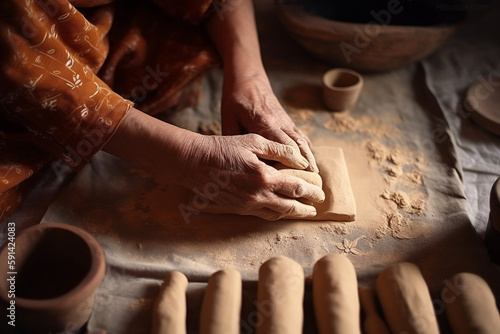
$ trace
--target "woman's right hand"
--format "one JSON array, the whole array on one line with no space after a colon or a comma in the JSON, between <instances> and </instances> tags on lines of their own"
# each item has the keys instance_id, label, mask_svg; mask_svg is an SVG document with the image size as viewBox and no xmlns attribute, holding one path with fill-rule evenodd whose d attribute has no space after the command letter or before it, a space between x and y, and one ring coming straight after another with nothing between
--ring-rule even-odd
<instances>
[{"instance_id":1,"label":"woman's right hand","mask_svg":"<svg viewBox=\"0 0 500 334\"><path fill-rule=\"evenodd\" d=\"M196 144L186 151L185 185L205 197L228 208L232 212L244 215L254 215L269 220L277 220L284 217L305 218L314 217L317 213L314 206L297 201L302 198L316 203L324 201L325 195L320 188L301 179L288 175L279 172L265 163L261 159L278 161L292 168L304 169L308 167L309 163L295 147L268 140L259 135L253 134L232 136L199 136Z\"/></svg>"},{"instance_id":2,"label":"woman's right hand","mask_svg":"<svg viewBox=\"0 0 500 334\"><path fill-rule=\"evenodd\" d=\"M316 216L316 210L313 206L299 202L298 199L303 198L315 203L324 201L325 196L321 188L295 177L281 173L265 163L261 159L278 161L290 167L303 169L308 166L307 160L293 147L268 140L259 135L252 134L233 136L204 136L174 126L147 115L133 108L128 112L117 130L105 147L106 151L133 163L143 168L159 178L188 187L203 194L211 200L226 207L235 213L246 215L254 215L267 220L277 220L284 217L307 218ZM220 180L217 192L206 191L215 180Z\"/></svg>"}]
</instances>

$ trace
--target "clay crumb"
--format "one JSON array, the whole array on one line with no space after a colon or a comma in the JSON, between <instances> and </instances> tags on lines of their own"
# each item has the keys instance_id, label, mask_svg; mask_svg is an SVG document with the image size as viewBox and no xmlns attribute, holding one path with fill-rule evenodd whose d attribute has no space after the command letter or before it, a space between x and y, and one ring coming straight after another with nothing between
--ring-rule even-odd
<instances>
[{"instance_id":1,"label":"clay crumb","mask_svg":"<svg viewBox=\"0 0 500 334\"><path fill-rule=\"evenodd\" d=\"M381 162L387 159L388 154L387 150L384 146L379 143L374 141L369 141L366 145L370 158L377 161Z\"/></svg>"},{"instance_id":2,"label":"clay crumb","mask_svg":"<svg viewBox=\"0 0 500 334\"><path fill-rule=\"evenodd\" d=\"M387 222L388 226L393 233L397 233L401 232L402 228L406 224L405 220L401 214L397 213L392 213L387 215Z\"/></svg>"},{"instance_id":3,"label":"clay crumb","mask_svg":"<svg viewBox=\"0 0 500 334\"><path fill-rule=\"evenodd\" d=\"M387 224L383 224L378 226L375 232L375 237L378 239L380 239L387 235L390 231L389 226L388 228Z\"/></svg>"},{"instance_id":4,"label":"clay crumb","mask_svg":"<svg viewBox=\"0 0 500 334\"><path fill-rule=\"evenodd\" d=\"M332 231L337 234L344 235L348 234L349 230L349 228L344 224L334 224L332 227Z\"/></svg>"},{"instance_id":5,"label":"clay crumb","mask_svg":"<svg viewBox=\"0 0 500 334\"><path fill-rule=\"evenodd\" d=\"M380 236L382 237L386 235L386 234L390 234L393 238L400 239L410 239L416 236L411 236L411 228L410 221L398 212L393 212L391 213L385 213L385 218L386 224L380 227L380 233L386 233Z\"/></svg>"},{"instance_id":6,"label":"clay crumb","mask_svg":"<svg viewBox=\"0 0 500 334\"><path fill-rule=\"evenodd\" d=\"M381 195L381 197L387 200L389 200L391 197L391 193L390 191L386 189Z\"/></svg>"},{"instance_id":7,"label":"clay crumb","mask_svg":"<svg viewBox=\"0 0 500 334\"><path fill-rule=\"evenodd\" d=\"M419 215L423 213L427 207L427 203L426 201L422 199L418 199L411 203L411 208L410 212L415 214Z\"/></svg>"},{"instance_id":8,"label":"clay crumb","mask_svg":"<svg viewBox=\"0 0 500 334\"><path fill-rule=\"evenodd\" d=\"M282 234L278 233L277 233L275 237L276 244L277 243L282 242L284 238Z\"/></svg>"},{"instance_id":9,"label":"clay crumb","mask_svg":"<svg viewBox=\"0 0 500 334\"><path fill-rule=\"evenodd\" d=\"M399 151L397 150L394 152L389 154L388 159L390 162L397 166L398 166L402 165L403 161L403 160L399 155Z\"/></svg>"},{"instance_id":10,"label":"clay crumb","mask_svg":"<svg viewBox=\"0 0 500 334\"><path fill-rule=\"evenodd\" d=\"M412 171L411 173L407 174L407 176L408 180L417 185L422 185L423 183L423 177L421 173L417 171Z\"/></svg>"},{"instance_id":11,"label":"clay crumb","mask_svg":"<svg viewBox=\"0 0 500 334\"><path fill-rule=\"evenodd\" d=\"M387 173L391 176L394 177L398 177L402 175L403 173L403 171L401 167L399 166L390 166L386 168Z\"/></svg>"},{"instance_id":12,"label":"clay crumb","mask_svg":"<svg viewBox=\"0 0 500 334\"><path fill-rule=\"evenodd\" d=\"M340 133L349 132L356 130L356 122L351 116L343 114L332 114L332 118L323 124L323 126L327 129Z\"/></svg>"},{"instance_id":13,"label":"clay crumb","mask_svg":"<svg viewBox=\"0 0 500 334\"><path fill-rule=\"evenodd\" d=\"M289 108L289 114L292 119L297 122L302 122L309 121L314 119L314 113L312 110L308 109Z\"/></svg>"},{"instance_id":14,"label":"clay crumb","mask_svg":"<svg viewBox=\"0 0 500 334\"><path fill-rule=\"evenodd\" d=\"M397 192L390 192L389 190L385 190L381 197L387 200L391 200L392 201L400 208L404 208L409 206L410 205L410 201L407 194L404 193L399 191Z\"/></svg>"},{"instance_id":15,"label":"clay crumb","mask_svg":"<svg viewBox=\"0 0 500 334\"><path fill-rule=\"evenodd\" d=\"M299 234L291 233L289 235L285 235L281 233L276 233L276 235L274 239L274 243L276 244L280 243L285 242L290 239L293 240L297 240L303 238L304 238L304 236Z\"/></svg>"},{"instance_id":16,"label":"clay crumb","mask_svg":"<svg viewBox=\"0 0 500 334\"><path fill-rule=\"evenodd\" d=\"M347 235L349 232L349 228L346 224L338 223L333 223L331 224L319 226L321 227L319 228L329 233L334 233L340 235Z\"/></svg>"}]
</instances>

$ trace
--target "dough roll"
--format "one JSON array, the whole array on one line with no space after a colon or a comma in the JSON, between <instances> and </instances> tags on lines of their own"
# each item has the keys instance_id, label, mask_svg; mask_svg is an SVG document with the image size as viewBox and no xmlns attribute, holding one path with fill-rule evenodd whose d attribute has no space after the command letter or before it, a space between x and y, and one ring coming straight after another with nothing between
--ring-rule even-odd
<instances>
[{"instance_id":1,"label":"dough roll","mask_svg":"<svg viewBox=\"0 0 500 334\"><path fill-rule=\"evenodd\" d=\"M500 333L500 316L495 302L495 298L487 283L480 277L474 274L468 273L461 273L452 277L449 281L451 284L443 289L441 295L442 300L445 304L446 314L454 334L496 334Z\"/></svg>"},{"instance_id":2,"label":"dough roll","mask_svg":"<svg viewBox=\"0 0 500 334\"><path fill-rule=\"evenodd\" d=\"M177 271L171 271L166 277L162 285L154 307L153 313L152 334L186 334L186 315L187 311L186 300L186 292L188 281L185 275Z\"/></svg>"},{"instance_id":3,"label":"dough roll","mask_svg":"<svg viewBox=\"0 0 500 334\"><path fill-rule=\"evenodd\" d=\"M205 291L201 312L200 323L200 334L240 334L240 323L239 325L242 297L242 283L240 273L234 269L225 269L212 274L209 280L208 285Z\"/></svg>"},{"instance_id":4,"label":"dough roll","mask_svg":"<svg viewBox=\"0 0 500 334\"><path fill-rule=\"evenodd\" d=\"M439 330L430 294L427 286L418 267L411 263L398 263L385 269L379 276L376 283L376 289L377 295L381 303L385 317L389 326L393 333L398 333L405 332L409 334L439 334Z\"/></svg>"},{"instance_id":5,"label":"dough roll","mask_svg":"<svg viewBox=\"0 0 500 334\"><path fill-rule=\"evenodd\" d=\"M260 316L256 324L256 334L302 334L303 318L304 276L303 268L296 262L286 257L280 256L267 261L260 267L259 274L257 311Z\"/></svg>"},{"instance_id":6,"label":"dough roll","mask_svg":"<svg viewBox=\"0 0 500 334\"><path fill-rule=\"evenodd\" d=\"M358 295L357 280L355 269L351 262L346 256L336 254L332 254L324 257L317 261L314 267L313 276L313 301L317 325L320 334L341 334L345 333L354 334L360 334L360 307Z\"/></svg>"}]
</instances>

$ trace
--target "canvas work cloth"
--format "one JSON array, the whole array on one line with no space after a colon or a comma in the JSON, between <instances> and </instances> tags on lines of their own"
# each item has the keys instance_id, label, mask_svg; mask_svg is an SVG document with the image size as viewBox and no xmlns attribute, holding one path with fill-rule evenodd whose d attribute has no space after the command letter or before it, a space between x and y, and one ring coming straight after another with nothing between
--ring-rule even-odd
<instances>
[{"instance_id":1,"label":"canvas work cloth","mask_svg":"<svg viewBox=\"0 0 500 334\"><path fill-rule=\"evenodd\" d=\"M357 220L351 223L296 221L267 222L257 218L232 215L197 214L196 207L187 209L188 190L159 182L144 172L105 153L99 153L62 190L43 217L42 223L56 221L78 226L90 232L101 244L106 256L107 273L97 295L95 308L89 323L90 330L104 329L109 333L123 334L150 333L153 304L166 273L171 270L182 271L188 278L188 333L196 333L204 288L211 274L221 268L234 267L241 273L244 283L241 333L252 333L256 321L256 291L259 265L273 256L285 255L299 263L309 276L316 261L326 254L344 254L354 263L360 286L372 286L379 272L393 263L408 261L418 264L429 287L438 316L443 320L445 304L439 298L440 291L449 284L448 278L457 272L473 272L486 279L499 301L500 295L500 278L471 222L480 232L486 225L486 208L477 204L487 202L488 192L499 170L500 138L483 131L469 118L460 116L458 108L464 96L464 89L481 76L486 78L500 69L497 31L487 30L500 19L499 7L494 7L489 11L475 13L463 27L432 56L421 62L391 72L364 75L365 83L357 106L348 113L334 114L326 110L321 100L321 75L329 68L301 50L278 24L270 11L258 12L263 58L276 94L299 127L309 135L314 145L329 145L343 148L357 206ZM198 106L165 116L165 120L194 131L218 133L222 74L218 69L209 72L203 79L202 98ZM314 330L311 308L310 283L306 283L305 333ZM447 323L441 323L442 329L446 334ZM11 219L24 219L21 214Z\"/></svg>"}]
</instances>

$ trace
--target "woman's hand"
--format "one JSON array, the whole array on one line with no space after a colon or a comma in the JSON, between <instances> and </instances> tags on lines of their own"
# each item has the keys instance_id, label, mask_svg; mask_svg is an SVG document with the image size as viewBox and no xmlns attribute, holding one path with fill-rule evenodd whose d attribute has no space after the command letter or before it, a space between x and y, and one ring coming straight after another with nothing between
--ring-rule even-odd
<instances>
[{"instance_id":1,"label":"woman's hand","mask_svg":"<svg viewBox=\"0 0 500 334\"><path fill-rule=\"evenodd\" d=\"M274 94L262 64L254 17L252 0L241 0L222 16L213 15L207 23L207 29L223 61L224 69L224 84L222 100L222 130L224 135L232 135L250 133L256 133L268 139L297 148L309 162L308 170L318 171L314 157L311 151L309 140L294 124L280 104Z\"/></svg>"},{"instance_id":2,"label":"woman's hand","mask_svg":"<svg viewBox=\"0 0 500 334\"><path fill-rule=\"evenodd\" d=\"M305 218L314 217L317 213L313 206L301 203L297 199L306 199L315 203L322 202L325 198L323 191L318 187L298 178L282 174L259 159L265 159L278 161L293 168L303 169L310 164L293 146L280 144L255 134L235 136L200 136L197 142L190 151L186 153L186 185L211 200L224 206L233 212L244 215L254 215L269 220L275 220L285 217ZM211 190L209 184L214 185L214 180L219 185Z\"/></svg>"},{"instance_id":3,"label":"woman's hand","mask_svg":"<svg viewBox=\"0 0 500 334\"><path fill-rule=\"evenodd\" d=\"M225 80L223 93L221 114L223 135L232 135L248 133L256 133L270 140L295 147L307 159L308 163L307 169L311 171L318 172L318 168L313 154L311 150L311 144L307 136L299 129L295 125L281 105L274 94L267 78L265 75L251 77L247 80L238 79L237 81L229 79Z\"/></svg>"},{"instance_id":4,"label":"woman's hand","mask_svg":"<svg viewBox=\"0 0 500 334\"><path fill-rule=\"evenodd\" d=\"M301 203L298 199L303 198L315 203L324 201L325 195L321 189L301 179L280 173L259 159L275 160L293 168L304 169L308 164L305 158L292 146L271 141L255 134L235 136L204 136L174 126L147 115L133 108L126 115L115 133L105 147L108 152L138 165L157 177L166 181L179 184L200 192L213 201L225 206L234 212L245 215L253 215L269 220L275 220L285 217L306 218L316 216L316 210L313 206ZM215 180L224 180L224 186L219 186L217 191L212 193L202 191Z\"/></svg>"}]
</instances>

